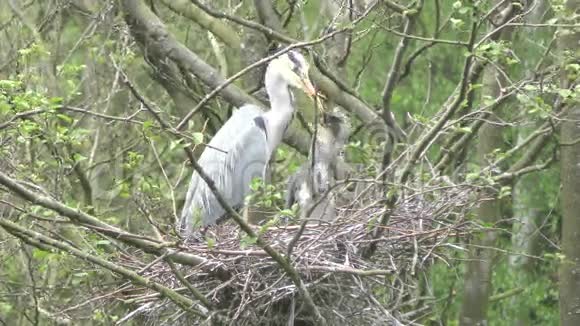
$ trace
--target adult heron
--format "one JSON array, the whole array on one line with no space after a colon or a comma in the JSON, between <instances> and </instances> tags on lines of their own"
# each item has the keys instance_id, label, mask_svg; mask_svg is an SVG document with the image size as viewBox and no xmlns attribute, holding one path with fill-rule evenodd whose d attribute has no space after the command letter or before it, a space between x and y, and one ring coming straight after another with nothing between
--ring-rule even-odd
<instances>
[{"instance_id":1,"label":"adult heron","mask_svg":"<svg viewBox=\"0 0 580 326\"><path fill-rule=\"evenodd\" d=\"M291 87L300 89L310 96L314 96L316 92L308 76L309 66L304 57L297 51L290 51L272 60L268 65L265 74L265 86L272 108L264 113L258 106L247 104L236 110L229 119L214 136L204 150L198 161L203 170L213 181L226 202L235 209L242 208L245 198L250 192L250 185L253 178L258 177L264 178L270 157L281 142L283 135L293 116L294 111ZM181 216L180 227L183 236L188 237L196 226L217 224L224 216L225 211L203 179L194 170Z\"/></svg>"},{"instance_id":2,"label":"adult heron","mask_svg":"<svg viewBox=\"0 0 580 326\"><path fill-rule=\"evenodd\" d=\"M328 112L323 114L323 124L319 125L314 151L314 158L310 158L296 173L289 178L286 196L286 205L289 209L296 202L300 209L301 217L329 221L335 220L336 214L336 204L334 194L330 193L321 198L334 184L339 175L338 159L350 134L350 127L346 116L337 110L333 112ZM310 216L305 216L311 208L312 212Z\"/></svg>"}]
</instances>

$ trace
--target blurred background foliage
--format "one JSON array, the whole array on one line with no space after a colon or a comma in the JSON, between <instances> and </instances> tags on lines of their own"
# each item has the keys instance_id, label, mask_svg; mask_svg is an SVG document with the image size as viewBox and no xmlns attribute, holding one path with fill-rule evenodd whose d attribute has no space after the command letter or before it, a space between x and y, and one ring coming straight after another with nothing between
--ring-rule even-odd
<instances>
[{"instance_id":1,"label":"blurred background foliage","mask_svg":"<svg viewBox=\"0 0 580 326\"><path fill-rule=\"evenodd\" d=\"M175 124L210 90L194 78L177 80L171 76L162 81L136 45L128 31L118 1L63 0L0 1L0 121L0 125L8 121L10 125L0 129L0 168L17 178L41 186L40 190L73 207L89 211L101 219L136 233L151 233L150 225L142 221L152 215L161 229L172 233L191 171L182 150L182 146L193 146L199 155L205 143L231 113L233 107L221 98L212 99L190 123L185 134L192 140L187 144L159 131L158 125L125 85L127 79L142 93L164 119ZM560 198L559 166L554 165L540 173L526 177L527 191L518 194L523 202L532 204L542 218L537 253L525 269L514 268L510 263L513 211L511 195L504 200L503 217L494 227L501 231L493 268L493 292L488 314L489 325L555 325L559 324L557 274L559 262ZM0 230L0 320L7 325L28 325L36 321L31 291L52 311L62 311L85 324L111 324L129 311L131 305L118 301L105 307L99 300L70 311L66 308L82 303L78 298L107 293L106 285L125 287L124 283L118 276L62 253L27 247ZM466 50L462 47L438 43L416 58L405 78L399 83L392 99L392 110L397 121L409 132L409 143L418 135L410 128L425 129L460 81ZM378 112L385 81L399 38L388 30L401 31L402 17L386 10L375 10L355 30L343 81ZM425 275L430 281L425 294L434 301L433 312L419 323L434 325L458 325L467 250L452 249L454 261L436 263ZM205 29L165 6L162 1L144 1L164 21L172 35L209 64L230 76L244 66L236 49L214 44ZM510 40L489 50L512 60L506 70L514 81L523 78L540 58L554 65L554 55L545 56L556 28L516 28ZM468 41L470 12L462 9L467 1L426 1L414 34L429 38L440 28L437 39ZM47 211L33 207L26 214L12 213L22 225L29 225L91 248L92 252L104 257L121 258L126 249L118 248L103 237L69 228L69 224ZM328 27L328 18L322 14L323 1L278 1L275 6L283 17L296 10L285 31L296 39L315 39ZM346 158L348 162L372 166L380 163L382 144L370 142L362 127L349 141ZM545 112L531 107L538 104L510 99L504 107L505 119L515 126L524 120L532 130ZM286 145L278 149L275 181L284 181L306 158ZM252 1L220 1L211 1L211 7L224 9L229 14L257 21ZM520 128L505 128L503 138L506 149L515 146ZM300 97L299 110L305 121L312 122L312 103ZM467 156L468 166L462 173L477 171L480 167L471 151ZM42 324L53 322L60 316L37 310ZM14 116L32 110L43 110L32 119L11 120ZM406 58L426 42L411 41ZM440 154L440 145L430 148L429 157L435 160ZM159 83L171 83L177 95L168 93ZM546 9L543 20L554 18L554 10ZM256 91L240 80L235 83L249 91ZM324 57L325 46L318 45L313 48ZM249 29L234 27L241 37ZM359 129L361 122L353 118L353 130ZM474 99L476 107L486 100L478 96ZM464 239L457 239L457 248L464 248ZM129 123L107 116L133 119ZM14 218L6 207L1 213ZM225 56L228 67L224 67L220 55ZM482 10L491 8L491 3L484 3Z\"/></svg>"}]
</instances>

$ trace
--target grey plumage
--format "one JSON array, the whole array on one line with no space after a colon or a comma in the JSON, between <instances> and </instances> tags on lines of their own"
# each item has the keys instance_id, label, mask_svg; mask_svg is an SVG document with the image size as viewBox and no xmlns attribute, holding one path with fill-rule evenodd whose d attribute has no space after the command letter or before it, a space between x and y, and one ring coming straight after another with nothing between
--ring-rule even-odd
<instances>
[{"instance_id":1,"label":"grey plumage","mask_svg":"<svg viewBox=\"0 0 580 326\"><path fill-rule=\"evenodd\" d=\"M325 113L323 117L323 124L319 126L317 138L315 143L314 158L314 162L312 162L312 157L305 163L300 168L296 173L289 178L286 196L286 206L290 207L297 202L301 212L301 217L306 217L329 221L334 220L336 212L335 196L331 193L321 200L321 196L327 192L334 184L337 177L337 160L341 153L350 133L350 128L345 116L336 110L334 113ZM307 212L316 204L310 216L306 216Z\"/></svg>"},{"instance_id":2,"label":"grey plumage","mask_svg":"<svg viewBox=\"0 0 580 326\"><path fill-rule=\"evenodd\" d=\"M315 91L308 77L308 64L300 53L291 51L271 61L266 70L265 85L271 104L271 110L264 112L257 106L248 104L235 111L232 116L213 137L198 160L199 164L207 175L212 179L218 191L228 204L235 209L242 208L246 197L250 192L251 180L257 177L265 178L267 165L272 154L280 143L287 126L293 115L292 97L290 87L301 89L311 96L315 96ZM194 228L218 223L224 216L225 211L204 180L194 171L181 215L180 228L183 237L190 237Z\"/></svg>"},{"instance_id":3,"label":"grey plumage","mask_svg":"<svg viewBox=\"0 0 580 326\"><path fill-rule=\"evenodd\" d=\"M243 205L243 200L249 193L251 180L255 177L263 177L267 164L267 142L265 133L261 126L257 125L255 119L262 116L262 112L256 105L245 105L234 112L232 116L214 136L197 162L204 168L204 172L210 176L228 204L237 209ZM185 234L189 234L195 226L215 224L225 212L207 185L198 174L193 173L181 217L181 229Z\"/></svg>"}]
</instances>

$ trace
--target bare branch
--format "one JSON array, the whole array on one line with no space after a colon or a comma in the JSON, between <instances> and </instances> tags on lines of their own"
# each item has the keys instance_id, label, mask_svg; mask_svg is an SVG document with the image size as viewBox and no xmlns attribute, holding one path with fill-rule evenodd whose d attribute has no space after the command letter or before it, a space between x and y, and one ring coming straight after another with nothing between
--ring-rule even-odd
<instances>
[{"instance_id":1,"label":"bare branch","mask_svg":"<svg viewBox=\"0 0 580 326\"><path fill-rule=\"evenodd\" d=\"M191 4L186 0L161 0L161 2L173 11L194 21L204 28L210 31L228 46L234 48L239 48L241 44L241 41L237 34L229 26L209 15L203 10Z\"/></svg>"},{"instance_id":2,"label":"bare branch","mask_svg":"<svg viewBox=\"0 0 580 326\"><path fill-rule=\"evenodd\" d=\"M69 253L77 257L100 266L121 275L135 283L149 288L156 291L165 297L173 301L184 310L199 316L203 318L207 318L207 314L194 308L194 302L182 295L169 288L158 283L150 279L143 277L132 271L110 262L75 248L63 242L57 241L41 234L24 228L6 219L0 219L0 224L5 230L29 244L36 247L45 248L47 245Z\"/></svg>"},{"instance_id":3,"label":"bare branch","mask_svg":"<svg viewBox=\"0 0 580 326\"><path fill-rule=\"evenodd\" d=\"M173 245L169 243L160 243L129 233L103 222L95 217L78 210L65 205L57 201L27 189L11 178L2 172L0 172L0 183L21 197L35 204L59 213L75 222L92 228L105 235L128 244L139 248L151 254L162 255L166 254L176 262L186 265L194 266L211 264L207 259L190 254L181 252L167 247Z\"/></svg>"}]
</instances>

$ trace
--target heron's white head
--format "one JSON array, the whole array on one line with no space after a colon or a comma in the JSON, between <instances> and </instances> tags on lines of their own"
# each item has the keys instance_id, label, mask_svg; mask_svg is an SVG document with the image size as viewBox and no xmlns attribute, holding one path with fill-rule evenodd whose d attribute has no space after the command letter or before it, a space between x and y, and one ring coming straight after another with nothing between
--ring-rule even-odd
<instances>
[{"instance_id":1,"label":"heron's white head","mask_svg":"<svg viewBox=\"0 0 580 326\"><path fill-rule=\"evenodd\" d=\"M271 61L268 67L268 70L274 71L280 75L290 86L300 89L308 95L312 97L316 95L316 90L311 82L308 74L309 70L309 66L304 56L297 51L291 50Z\"/></svg>"}]
</instances>

